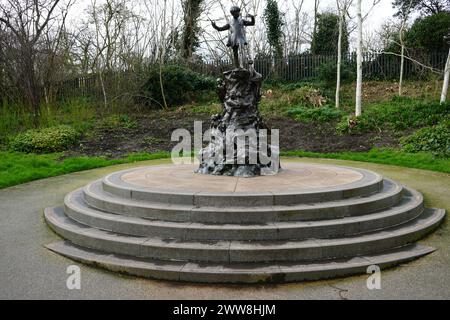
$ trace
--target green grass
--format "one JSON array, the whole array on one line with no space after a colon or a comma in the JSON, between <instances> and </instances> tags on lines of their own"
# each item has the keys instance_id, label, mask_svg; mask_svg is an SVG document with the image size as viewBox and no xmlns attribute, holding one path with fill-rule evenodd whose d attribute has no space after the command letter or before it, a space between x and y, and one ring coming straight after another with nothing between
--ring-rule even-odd
<instances>
[{"instance_id":1,"label":"green grass","mask_svg":"<svg viewBox=\"0 0 450 320\"><path fill-rule=\"evenodd\" d=\"M10 152L0 152L0 189L40 179L86 170L114 165L149 160L161 159L170 157L170 153L160 153L150 154L146 153L132 154L125 158L116 160L110 160L98 157L80 157L68 158L60 161L61 153L57 153L44 155L29 154Z\"/></svg>"},{"instance_id":2,"label":"green grass","mask_svg":"<svg viewBox=\"0 0 450 320\"><path fill-rule=\"evenodd\" d=\"M343 133L358 134L369 132L380 132L384 130L390 130L401 131L412 128L418 128L435 125L450 118L450 103L441 104L437 101L431 101L401 97L395 97L388 101L370 104L367 105L363 111L363 113L359 118L352 117L352 125L345 117L337 126L338 131Z\"/></svg>"},{"instance_id":3,"label":"green grass","mask_svg":"<svg viewBox=\"0 0 450 320\"><path fill-rule=\"evenodd\" d=\"M0 189L40 179L86 170L120 164L151 160L170 158L170 153L158 153L152 154L144 153L132 154L122 159L113 160L97 157L76 157L59 160L62 154L58 153L47 155L41 155L6 152L0 152ZM429 153L410 154L399 151L383 149L384 150L375 149L371 151L363 153L348 152L336 153L320 153L297 151L282 152L282 156L293 157L322 158L348 160L377 163L412 168L422 169L446 173L450 173L450 158L437 158Z\"/></svg>"},{"instance_id":4,"label":"green grass","mask_svg":"<svg viewBox=\"0 0 450 320\"><path fill-rule=\"evenodd\" d=\"M441 172L446 173L450 173L450 158L439 158L430 153L407 153L395 150L385 149L373 149L372 151L359 153L355 152L325 153L320 153L300 151L294 151L282 152L282 156L293 157L318 158L335 159L357 161L391 165Z\"/></svg>"}]
</instances>

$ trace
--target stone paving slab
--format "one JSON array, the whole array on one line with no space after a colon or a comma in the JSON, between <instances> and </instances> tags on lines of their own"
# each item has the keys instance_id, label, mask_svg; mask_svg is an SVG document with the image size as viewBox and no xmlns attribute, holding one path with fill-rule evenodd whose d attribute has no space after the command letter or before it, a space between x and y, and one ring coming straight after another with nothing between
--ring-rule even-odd
<instances>
[{"instance_id":1,"label":"stone paving slab","mask_svg":"<svg viewBox=\"0 0 450 320\"><path fill-rule=\"evenodd\" d=\"M351 168L295 163L287 163L279 174L275 176L264 176L252 178L245 178L197 174L193 172L198 168L194 165L164 166L149 167L130 171L120 175L120 179L127 184L150 189L154 188L176 192L188 192L225 193L257 193L299 191L307 191L311 189L324 188L340 187L352 184L361 181L365 176L363 172Z\"/></svg>"}]
</instances>

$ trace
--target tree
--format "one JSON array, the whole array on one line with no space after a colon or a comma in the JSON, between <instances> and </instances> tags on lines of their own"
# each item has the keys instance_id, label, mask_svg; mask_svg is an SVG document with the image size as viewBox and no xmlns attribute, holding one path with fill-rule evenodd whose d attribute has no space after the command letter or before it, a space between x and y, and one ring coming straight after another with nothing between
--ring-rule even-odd
<instances>
[{"instance_id":1,"label":"tree","mask_svg":"<svg viewBox=\"0 0 450 320\"><path fill-rule=\"evenodd\" d=\"M416 10L420 11L423 15L432 15L448 11L450 11L450 3L446 0L393 0L393 7L398 9L396 16L403 15L401 14L407 10L411 7L412 10Z\"/></svg>"},{"instance_id":2,"label":"tree","mask_svg":"<svg viewBox=\"0 0 450 320\"><path fill-rule=\"evenodd\" d=\"M94 34L92 44L94 48L92 55L92 70L99 76L103 97L104 108L106 109L108 105L108 98L104 75L104 71L111 73L116 65L120 46L120 37L130 16L131 16L124 0L107 0L99 5L96 0L92 0L89 12L89 18L94 30Z\"/></svg>"},{"instance_id":3,"label":"tree","mask_svg":"<svg viewBox=\"0 0 450 320\"><path fill-rule=\"evenodd\" d=\"M313 32L312 37L314 38L317 32L318 20L319 12L320 0L314 0L314 21Z\"/></svg>"},{"instance_id":4,"label":"tree","mask_svg":"<svg viewBox=\"0 0 450 320\"><path fill-rule=\"evenodd\" d=\"M346 27L345 20L346 15L348 15L348 11L351 5L353 0L336 0L337 7L338 11L339 20L338 27L338 31L337 54L337 78L336 85L335 104L336 108L340 108L340 92L341 78L342 56L342 51L344 36L347 35L347 51L348 49L348 31Z\"/></svg>"},{"instance_id":5,"label":"tree","mask_svg":"<svg viewBox=\"0 0 450 320\"><path fill-rule=\"evenodd\" d=\"M311 45L311 52L314 54L322 54L333 53L337 52L338 46L340 23L342 23L342 27L341 48L343 53L348 53L349 45L347 25L345 20L345 16L339 15L332 13L323 13L318 15L317 22L317 30L313 37Z\"/></svg>"},{"instance_id":6,"label":"tree","mask_svg":"<svg viewBox=\"0 0 450 320\"><path fill-rule=\"evenodd\" d=\"M358 118L362 113L362 79L363 81L362 74L362 25L363 21L362 14L362 0L357 0L357 74L356 95L356 99L355 114Z\"/></svg>"},{"instance_id":7,"label":"tree","mask_svg":"<svg viewBox=\"0 0 450 320\"><path fill-rule=\"evenodd\" d=\"M9 76L14 79L16 84L21 90L23 95L26 99L31 107L35 126L38 126L40 115L40 102L42 95L43 84L42 73L38 65L39 54L39 50L45 40L45 34L50 32L49 24L55 17L55 12L60 0L10 0L8 1L0 1L0 22L8 32L8 38L7 47L14 53L8 57L9 69ZM52 35L47 34L49 38Z\"/></svg>"},{"instance_id":8,"label":"tree","mask_svg":"<svg viewBox=\"0 0 450 320\"><path fill-rule=\"evenodd\" d=\"M200 31L199 20L202 10L202 6L203 0L184 0L182 4L184 25L182 35L182 57L187 60L191 59L195 50L199 44L199 33Z\"/></svg>"},{"instance_id":9,"label":"tree","mask_svg":"<svg viewBox=\"0 0 450 320\"><path fill-rule=\"evenodd\" d=\"M363 59L362 55L363 47L363 21L367 18L369 14L372 10L381 0L373 0L372 5L367 14L363 18L362 9L362 0L356 0L357 6L357 74L356 93L355 114L358 118L362 113L362 84L363 80L362 65Z\"/></svg>"},{"instance_id":10,"label":"tree","mask_svg":"<svg viewBox=\"0 0 450 320\"><path fill-rule=\"evenodd\" d=\"M294 25L292 29L288 23L287 34L292 35L290 41L287 41L289 46L288 53L291 54L298 54L301 52L303 24L301 21L302 16L301 16L303 5L305 0L298 1L294 0L291 4L293 8L294 18L290 23Z\"/></svg>"},{"instance_id":11,"label":"tree","mask_svg":"<svg viewBox=\"0 0 450 320\"><path fill-rule=\"evenodd\" d=\"M397 16L400 18L399 38L401 50L400 56L401 58L400 67L399 86L398 95L402 97L403 85L404 66L405 58L405 34L408 20L412 11L413 0L408 0L410 5L402 6L401 7Z\"/></svg>"},{"instance_id":12,"label":"tree","mask_svg":"<svg viewBox=\"0 0 450 320\"><path fill-rule=\"evenodd\" d=\"M264 17L266 25L268 42L271 47L274 58L280 59L283 55L283 45L282 41L283 35L282 28L284 24L282 14L280 11L276 0L267 0L267 4L266 8L264 12Z\"/></svg>"},{"instance_id":13,"label":"tree","mask_svg":"<svg viewBox=\"0 0 450 320\"><path fill-rule=\"evenodd\" d=\"M446 51L447 47L444 37L447 33L447 30L450 25L450 12L442 12L434 15L419 18L415 21L405 36L405 41L408 47L417 48L421 48L431 52L432 51Z\"/></svg>"},{"instance_id":14,"label":"tree","mask_svg":"<svg viewBox=\"0 0 450 320\"><path fill-rule=\"evenodd\" d=\"M444 71L444 78L443 87L440 100L441 104L445 103L449 85L450 75L450 49L449 47L449 51L447 60ZM445 38L445 39L450 47L450 28L449 26L448 33L448 34Z\"/></svg>"}]
</instances>

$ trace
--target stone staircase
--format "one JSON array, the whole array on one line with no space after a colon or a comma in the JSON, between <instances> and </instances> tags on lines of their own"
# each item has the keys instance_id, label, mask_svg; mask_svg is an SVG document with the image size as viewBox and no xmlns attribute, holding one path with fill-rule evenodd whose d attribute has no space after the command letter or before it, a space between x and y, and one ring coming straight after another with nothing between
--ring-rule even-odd
<instances>
[{"instance_id":1,"label":"stone staircase","mask_svg":"<svg viewBox=\"0 0 450 320\"><path fill-rule=\"evenodd\" d=\"M137 169L112 174L66 196L63 207L45 209L45 218L49 226L65 240L46 246L51 250L74 260L123 273L150 278L181 281L217 283L239 283L284 282L323 279L366 272L368 266L390 267L431 253L435 250L414 243L438 227L445 217L445 210L424 208L423 195L369 171L354 169L362 178L352 182L330 187L300 189L296 191L288 188L274 187L272 192L260 191L257 179L253 191L237 192L209 191L207 183L202 182L200 186L172 188L146 187L128 182L123 177ZM273 181L266 176L263 181Z\"/></svg>"}]
</instances>

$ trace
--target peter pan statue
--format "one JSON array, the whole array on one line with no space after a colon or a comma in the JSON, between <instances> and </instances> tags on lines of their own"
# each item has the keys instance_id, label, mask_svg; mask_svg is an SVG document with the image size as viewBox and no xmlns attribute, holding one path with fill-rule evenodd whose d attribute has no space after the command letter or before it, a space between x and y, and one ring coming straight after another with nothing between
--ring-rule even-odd
<instances>
[{"instance_id":1,"label":"peter pan statue","mask_svg":"<svg viewBox=\"0 0 450 320\"><path fill-rule=\"evenodd\" d=\"M245 53L245 49L248 44L246 39L246 35L245 26L255 26L255 16L249 15L250 20L246 20L241 17L241 10L238 6L233 6L230 11L232 17L226 25L222 27L217 26L216 23L212 21L212 25L216 30L220 31L224 31L229 30L229 36L227 46L232 48L233 52L234 64L237 68L241 67L242 69Z\"/></svg>"}]
</instances>

